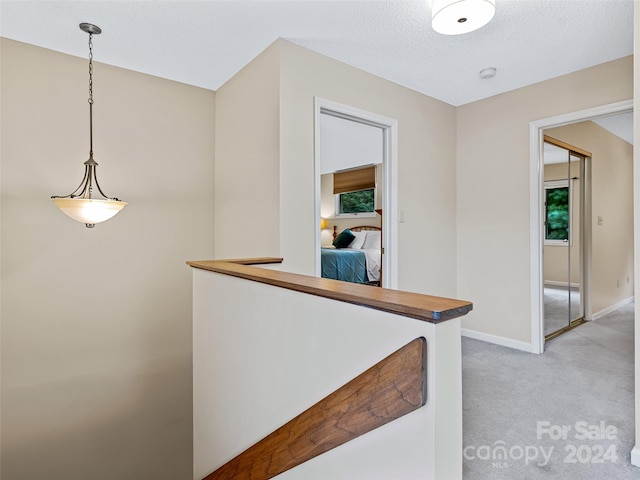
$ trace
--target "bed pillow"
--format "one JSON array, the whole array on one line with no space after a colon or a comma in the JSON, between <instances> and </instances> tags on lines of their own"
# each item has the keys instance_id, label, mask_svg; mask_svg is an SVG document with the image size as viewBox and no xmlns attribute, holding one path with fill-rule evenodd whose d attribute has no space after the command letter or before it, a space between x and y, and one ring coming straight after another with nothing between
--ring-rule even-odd
<instances>
[{"instance_id":1,"label":"bed pillow","mask_svg":"<svg viewBox=\"0 0 640 480\"><path fill-rule=\"evenodd\" d=\"M333 244L335 248L347 248L356 237L349 229L345 229L334 239Z\"/></svg>"},{"instance_id":2,"label":"bed pillow","mask_svg":"<svg viewBox=\"0 0 640 480\"><path fill-rule=\"evenodd\" d=\"M348 248L353 249L361 249L365 241L367 235L367 231L362 231L356 232L352 231L352 233L355 237L353 241L349 244Z\"/></svg>"},{"instance_id":3,"label":"bed pillow","mask_svg":"<svg viewBox=\"0 0 640 480\"><path fill-rule=\"evenodd\" d=\"M371 231L367 231L367 235L364 243L361 249L375 249L380 250L381 246L381 231L369 230Z\"/></svg>"}]
</instances>

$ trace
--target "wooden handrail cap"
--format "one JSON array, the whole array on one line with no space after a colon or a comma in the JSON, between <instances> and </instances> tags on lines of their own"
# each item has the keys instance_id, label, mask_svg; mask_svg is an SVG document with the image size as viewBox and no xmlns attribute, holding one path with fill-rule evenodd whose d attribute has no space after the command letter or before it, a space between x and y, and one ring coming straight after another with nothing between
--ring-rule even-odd
<instances>
[{"instance_id":1,"label":"wooden handrail cap","mask_svg":"<svg viewBox=\"0 0 640 480\"><path fill-rule=\"evenodd\" d=\"M188 265L194 268L205 270L314 295L330 299L364 306L432 323L437 323L465 315L473 309L472 303L467 301L408 292L352 283L285 272L257 267L251 265L282 263L282 258L269 257L265 258L221 260L189 261Z\"/></svg>"}]
</instances>

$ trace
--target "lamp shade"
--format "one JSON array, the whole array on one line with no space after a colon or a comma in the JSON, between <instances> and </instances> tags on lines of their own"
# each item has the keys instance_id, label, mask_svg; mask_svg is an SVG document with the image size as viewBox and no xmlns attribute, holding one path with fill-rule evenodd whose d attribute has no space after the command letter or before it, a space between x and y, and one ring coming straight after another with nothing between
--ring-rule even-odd
<instances>
[{"instance_id":1,"label":"lamp shade","mask_svg":"<svg viewBox=\"0 0 640 480\"><path fill-rule=\"evenodd\" d=\"M433 0L432 11L432 27L436 32L447 35L454 35L467 33L480 28L488 23L494 17L496 8L494 0Z\"/></svg>"},{"instance_id":2,"label":"lamp shade","mask_svg":"<svg viewBox=\"0 0 640 480\"><path fill-rule=\"evenodd\" d=\"M114 216L128 204L122 201L107 199L108 200L79 198L53 198L53 202L61 211L72 219L90 226L108 220Z\"/></svg>"}]
</instances>

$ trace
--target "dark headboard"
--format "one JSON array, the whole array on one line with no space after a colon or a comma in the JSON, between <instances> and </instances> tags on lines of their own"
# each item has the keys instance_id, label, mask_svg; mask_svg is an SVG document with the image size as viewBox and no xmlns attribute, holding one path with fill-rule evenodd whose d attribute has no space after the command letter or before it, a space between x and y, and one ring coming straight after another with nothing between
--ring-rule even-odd
<instances>
[{"instance_id":1,"label":"dark headboard","mask_svg":"<svg viewBox=\"0 0 640 480\"><path fill-rule=\"evenodd\" d=\"M381 231L381 228L376 226L370 226L366 225L368 226L361 226L347 227L349 230L358 232L361 231ZM334 241L338 234L336 225L334 225L333 228L333 240L334 238Z\"/></svg>"}]
</instances>

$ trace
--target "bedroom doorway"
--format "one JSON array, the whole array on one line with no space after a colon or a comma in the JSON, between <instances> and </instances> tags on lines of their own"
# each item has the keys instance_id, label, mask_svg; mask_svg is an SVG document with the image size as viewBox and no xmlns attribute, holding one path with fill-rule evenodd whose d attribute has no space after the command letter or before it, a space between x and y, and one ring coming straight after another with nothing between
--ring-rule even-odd
<instances>
[{"instance_id":1,"label":"bedroom doorway","mask_svg":"<svg viewBox=\"0 0 640 480\"><path fill-rule=\"evenodd\" d=\"M397 120L317 97L315 101L315 237L315 271L317 276L380 286L393 289L397 288L397 189ZM354 255L344 255L330 266L343 263L344 258L362 254L361 265L349 265L345 274L337 268L328 274L327 256L348 253ZM343 251L335 251L334 239L343 232L357 236ZM363 252L350 251L357 247Z\"/></svg>"}]
</instances>

